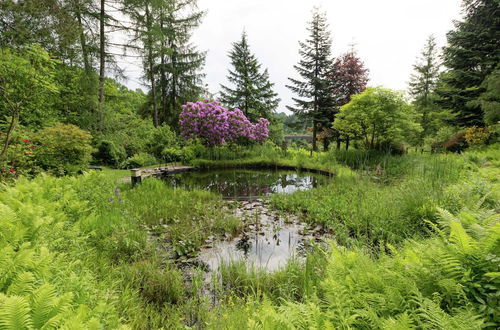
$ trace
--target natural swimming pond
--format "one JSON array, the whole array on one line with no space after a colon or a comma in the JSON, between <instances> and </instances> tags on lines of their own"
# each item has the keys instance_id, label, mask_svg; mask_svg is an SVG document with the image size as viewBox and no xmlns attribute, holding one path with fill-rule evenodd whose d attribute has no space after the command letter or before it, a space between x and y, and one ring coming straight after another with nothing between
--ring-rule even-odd
<instances>
[{"instance_id":1,"label":"natural swimming pond","mask_svg":"<svg viewBox=\"0 0 500 330\"><path fill-rule=\"evenodd\" d=\"M221 194L224 199L228 200L227 212L234 214L242 222L242 231L236 238L224 239L210 238L200 252L197 259L206 265L209 270L217 270L221 264L236 260L243 260L250 266L273 271L285 265L289 259L298 255L308 243L321 239L324 234L321 228L308 228L297 216L274 210L263 198L278 193L288 194L301 190L307 190L326 183L332 178L328 176L315 173L273 169L265 170L243 169L219 169L215 170L187 172L165 176L163 180L177 188L207 190Z\"/></svg>"},{"instance_id":2,"label":"natural swimming pond","mask_svg":"<svg viewBox=\"0 0 500 330\"><path fill-rule=\"evenodd\" d=\"M279 170L228 169L194 171L168 175L163 178L170 185L187 189L198 189L207 190L221 194L224 199L243 200L249 200L267 196L277 193L292 193L299 190L307 190L327 182L330 178L324 175L306 172Z\"/></svg>"}]
</instances>

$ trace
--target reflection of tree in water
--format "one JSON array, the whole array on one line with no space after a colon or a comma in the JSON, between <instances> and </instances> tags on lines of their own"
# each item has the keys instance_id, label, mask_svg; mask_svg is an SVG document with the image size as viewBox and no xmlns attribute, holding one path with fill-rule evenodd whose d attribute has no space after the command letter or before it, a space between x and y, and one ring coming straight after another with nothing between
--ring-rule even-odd
<instances>
[{"instance_id":1,"label":"reflection of tree in water","mask_svg":"<svg viewBox=\"0 0 500 330\"><path fill-rule=\"evenodd\" d=\"M249 251L250 251L252 247L252 243L247 233L243 233L243 235L240 240L236 243L236 248L241 251L243 252L245 259L248 257Z\"/></svg>"},{"instance_id":2,"label":"reflection of tree in water","mask_svg":"<svg viewBox=\"0 0 500 330\"><path fill-rule=\"evenodd\" d=\"M296 190L303 189L308 189L326 181L326 177L318 179L316 176L309 173L298 173L287 171L262 171L234 169L236 170L219 170L181 173L166 177L166 181L176 187L180 187L188 189L197 189L208 190L222 194L225 197L238 197L263 196L278 192L290 193Z\"/></svg>"}]
</instances>

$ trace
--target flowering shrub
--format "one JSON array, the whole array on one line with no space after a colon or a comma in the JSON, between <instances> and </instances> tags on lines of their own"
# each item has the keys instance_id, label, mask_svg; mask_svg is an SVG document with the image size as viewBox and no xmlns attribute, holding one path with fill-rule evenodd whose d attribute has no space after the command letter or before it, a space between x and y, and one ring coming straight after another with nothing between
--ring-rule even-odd
<instances>
[{"instance_id":1,"label":"flowering shrub","mask_svg":"<svg viewBox=\"0 0 500 330\"><path fill-rule=\"evenodd\" d=\"M469 145L474 146L485 144L488 139L490 136L490 132L488 128L487 127L483 127L471 126L473 127L468 127L465 132L465 139Z\"/></svg>"},{"instance_id":2,"label":"flowering shrub","mask_svg":"<svg viewBox=\"0 0 500 330\"><path fill-rule=\"evenodd\" d=\"M189 102L182 106L182 110L180 117L181 136L188 139L195 138L201 139L205 145L212 146L216 146L240 141L241 139L255 141L262 144L269 137L268 120L264 118L260 118L257 124L252 124L240 109L235 109L231 111L221 106L218 101L209 102L204 102Z\"/></svg>"},{"instance_id":3,"label":"flowering shrub","mask_svg":"<svg viewBox=\"0 0 500 330\"><path fill-rule=\"evenodd\" d=\"M20 126L14 133L11 138L9 146L4 156L0 158L0 181L12 179L21 176L30 176L38 173L40 169L35 164L35 154L36 150L39 146L34 144L27 136L31 136L33 133ZM5 132L0 132L0 141L4 143L5 136Z\"/></svg>"}]
</instances>

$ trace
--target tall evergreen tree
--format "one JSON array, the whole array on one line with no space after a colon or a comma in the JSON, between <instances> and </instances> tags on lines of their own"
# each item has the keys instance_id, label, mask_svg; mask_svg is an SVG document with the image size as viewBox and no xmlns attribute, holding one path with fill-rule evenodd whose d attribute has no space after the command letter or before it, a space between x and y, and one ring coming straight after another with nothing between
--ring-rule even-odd
<instances>
[{"instance_id":1,"label":"tall evergreen tree","mask_svg":"<svg viewBox=\"0 0 500 330\"><path fill-rule=\"evenodd\" d=\"M353 49L335 60L330 78L332 81L332 93L335 100L336 110L342 106L350 102L352 96L363 92L366 88L368 81L368 70ZM339 133L334 131L332 135L336 137L337 143L337 149L340 149L340 144L342 140L342 137ZM349 136L344 136L343 139L346 145L347 150L349 146ZM333 122L337 111L335 111L332 115L331 121Z\"/></svg>"},{"instance_id":2,"label":"tall evergreen tree","mask_svg":"<svg viewBox=\"0 0 500 330\"><path fill-rule=\"evenodd\" d=\"M197 10L197 0L166 0L162 5L152 7L158 15L159 26L155 27L159 33L158 55L160 60L156 67L160 77L158 83L161 94L159 99L161 111L159 115L159 123L167 123L176 129L178 126L178 117L183 103L198 98L203 92L202 80L204 75L200 72L205 62L205 53L198 51L190 42L192 30L198 26L205 12Z\"/></svg>"},{"instance_id":3,"label":"tall evergreen tree","mask_svg":"<svg viewBox=\"0 0 500 330\"><path fill-rule=\"evenodd\" d=\"M496 67L500 59L500 2L496 0L463 0L463 5L465 17L462 21L455 23L455 29L447 34L448 44L444 49L444 65L450 70L443 74L439 85L438 92L442 99L441 103L443 107L453 110L457 115L457 123L464 126L483 125L483 115L478 97L484 92L483 81Z\"/></svg>"},{"instance_id":4,"label":"tall evergreen tree","mask_svg":"<svg viewBox=\"0 0 500 330\"><path fill-rule=\"evenodd\" d=\"M222 103L233 108L238 108L242 110L247 117L252 121L256 121L260 116L269 119L273 118L272 114L278 106L280 100L277 95L273 90L274 84L269 81L269 75L267 69L261 71L261 65L256 58L250 51L247 39L247 35L243 31L240 42L233 43L233 48L229 54L233 70L229 70L228 80L235 87L232 88L221 85L222 90L220 94Z\"/></svg>"},{"instance_id":5,"label":"tall evergreen tree","mask_svg":"<svg viewBox=\"0 0 500 330\"><path fill-rule=\"evenodd\" d=\"M59 60L68 63L73 63L78 55L76 47L78 36L78 24L71 10L69 1L55 0L47 0L43 1L35 0L2 0L0 3L0 47L10 47L17 48L35 44L39 44L53 56Z\"/></svg>"},{"instance_id":6,"label":"tall evergreen tree","mask_svg":"<svg viewBox=\"0 0 500 330\"><path fill-rule=\"evenodd\" d=\"M417 113L420 115L420 124L422 128L418 143L423 143L423 139L427 136L435 132L446 122L454 118L450 112L441 108L438 104L439 99L435 92L440 72L439 56L437 47L434 36L432 34L427 40L420 57L415 65L413 65L414 71L410 78L409 87L409 93L414 99L413 104Z\"/></svg>"},{"instance_id":7,"label":"tall evergreen tree","mask_svg":"<svg viewBox=\"0 0 500 330\"><path fill-rule=\"evenodd\" d=\"M204 91L202 83L203 76L201 72L205 59L205 53L198 51L190 42L192 30L198 26L205 12L197 10L197 0L125 0L125 11L134 23L135 38L139 43L140 53L143 58L144 77L150 87L149 100L149 110L152 114L153 122L156 126L165 123L177 128L178 116L183 103L198 98Z\"/></svg>"},{"instance_id":8,"label":"tall evergreen tree","mask_svg":"<svg viewBox=\"0 0 500 330\"><path fill-rule=\"evenodd\" d=\"M293 99L295 106L287 106L288 109L303 118L309 118L313 124L313 146L313 150L317 152L317 132L324 127L330 126L332 114L335 110L335 100L331 92L332 86L329 76L331 72L333 61L331 55L331 38L328 29L326 14L316 9L313 12L313 17L307 29L309 32L309 37L303 42L299 42L300 47L299 52L301 59L294 67L300 75L301 79L289 78L291 85L286 85L290 90L298 96Z\"/></svg>"}]
</instances>

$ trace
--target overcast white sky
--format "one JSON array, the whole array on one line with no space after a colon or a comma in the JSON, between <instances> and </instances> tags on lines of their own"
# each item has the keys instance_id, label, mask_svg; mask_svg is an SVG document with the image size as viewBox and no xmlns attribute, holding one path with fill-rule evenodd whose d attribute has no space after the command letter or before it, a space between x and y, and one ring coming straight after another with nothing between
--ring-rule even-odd
<instances>
[{"instance_id":1,"label":"overcast white sky","mask_svg":"<svg viewBox=\"0 0 500 330\"><path fill-rule=\"evenodd\" d=\"M230 64L228 54L232 42L238 41L244 28L247 32L251 51L256 55L264 68L268 68L271 80L275 85L275 89L282 100L277 111L285 111L285 105L292 105L292 94L285 86L288 82L288 77L296 75L292 66L298 62L298 40L304 40L307 35L306 27L311 18L311 11L315 5L327 13L333 43L332 50L335 56L350 49L350 44L354 43L360 57L370 71L370 86L379 85L398 90L405 90L415 61L429 35L434 33L439 47L445 45L447 32L453 28L453 20L460 19L461 15L460 0L266 0L199 0L199 8L207 12L202 24L194 33L192 40L198 49L207 51L205 71L206 75L205 79L211 93L218 93L220 84L227 84L226 75ZM132 88L139 87L136 67L126 66L126 73L135 78L125 83Z\"/></svg>"}]
</instances>

